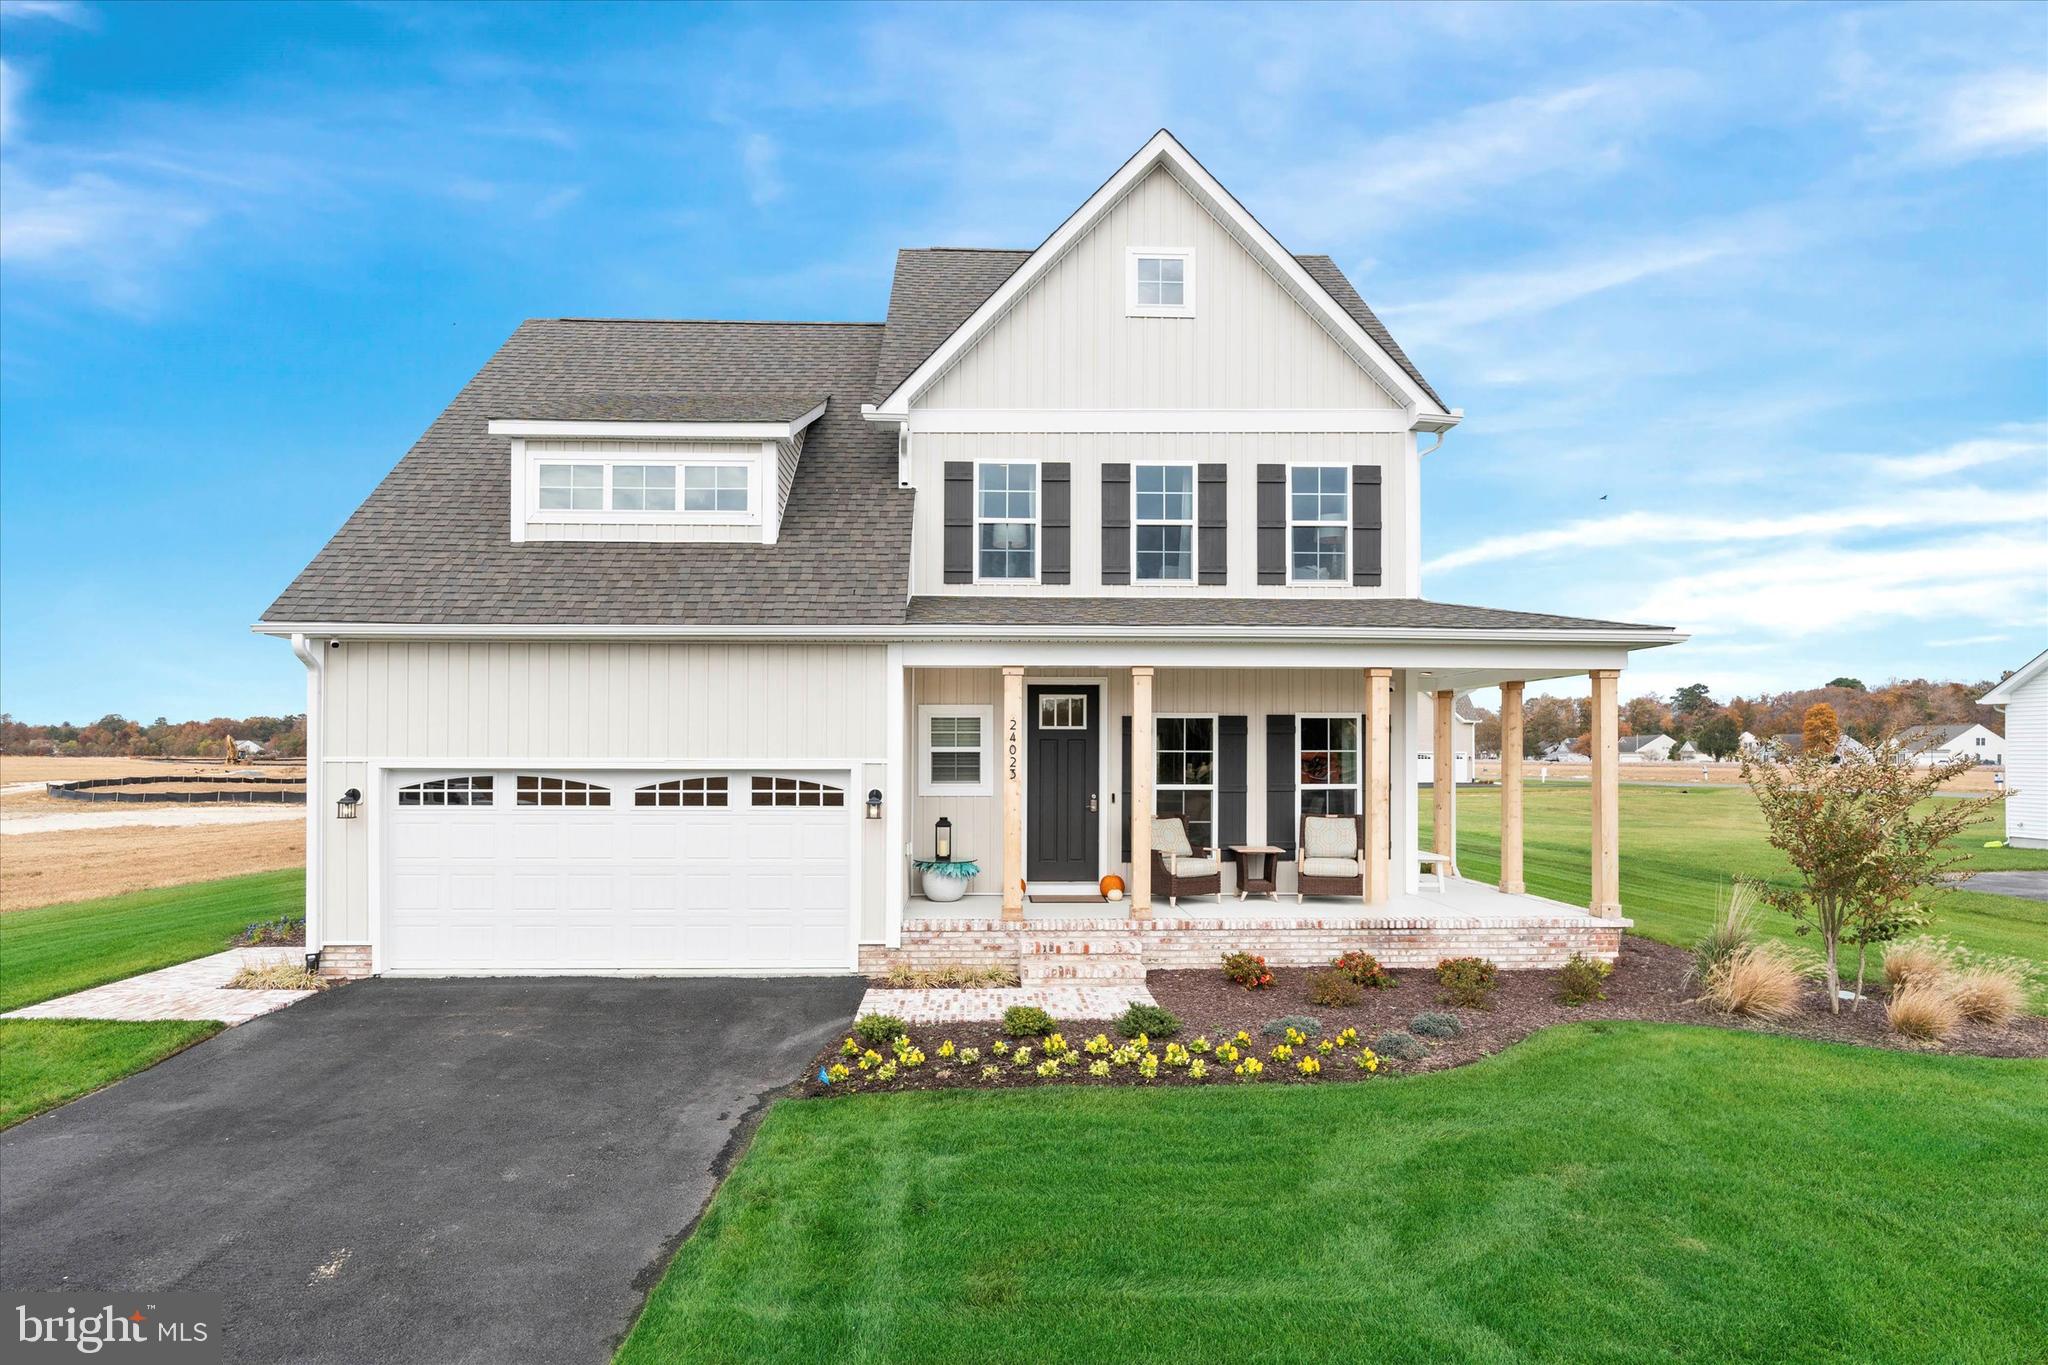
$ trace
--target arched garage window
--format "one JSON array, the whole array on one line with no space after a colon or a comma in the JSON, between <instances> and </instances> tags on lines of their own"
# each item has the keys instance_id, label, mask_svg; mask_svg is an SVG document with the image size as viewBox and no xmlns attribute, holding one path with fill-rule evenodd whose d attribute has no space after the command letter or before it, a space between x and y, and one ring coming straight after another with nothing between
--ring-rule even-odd
<instances>
[{"instance_id":1,"label":"arched garage window","mask_svg":"<svg viewBox=\"0 0 2048 1365\"><path fill-rule=\"evenodd\" d=\"M521 774L516 779L516 804L523 807L557 807L572 806L606 807L610 805L610 791L603 787L571 779Z\"/></svg>"},{"instance_id":2,"label":"arched garage window","mask_svg":"<svg viewBox=\"0 0 2048 1365\"><path fill-rule=\"evenodd\" d=\"M728 805L728 780L723 776L678 779L642 786L634 792L635 807L705 807L722 808Z\"/></svg>"},{"instance_id":3,"label":"arched garage window","mask_svg":"<svg viewBox=\"0 0 2048 1365\"><path fill-rule=\"evenodd\" d=\"M492 804L492 777L488 775L450 777L419 782L401 788L396 796L400 807L430 806L486 806Z\"/></svg>"},{"instance_id":4,"label":"arched garage window","mask_svg":"<svg viewBox=\"0 0 2048 1365\"><path fill-rule=\"evenodd\" d=\"M799 779L758 775L752 778L752 806L760 807L844 807L844 791L838 787Z\"/></svg>"}]
</instances>

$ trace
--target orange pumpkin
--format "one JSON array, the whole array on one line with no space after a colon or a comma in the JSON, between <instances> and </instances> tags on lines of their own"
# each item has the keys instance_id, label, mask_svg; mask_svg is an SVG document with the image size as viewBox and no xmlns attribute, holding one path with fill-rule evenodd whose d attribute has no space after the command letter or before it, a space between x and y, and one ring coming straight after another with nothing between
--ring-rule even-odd
<instances>
[{"instance_id":1,"label":"orange pumpkin","mask_svg":"<svg viewBox=\"0 0 2048 1365\"><path fill-rule=\"evenodd\" d=\"M1099 885L1099 891L1106 899L1114 893L1120 893L1126 890L1125 882L1119 875L1112 873L1101 878Z\"/></svg>"}]
</instances>

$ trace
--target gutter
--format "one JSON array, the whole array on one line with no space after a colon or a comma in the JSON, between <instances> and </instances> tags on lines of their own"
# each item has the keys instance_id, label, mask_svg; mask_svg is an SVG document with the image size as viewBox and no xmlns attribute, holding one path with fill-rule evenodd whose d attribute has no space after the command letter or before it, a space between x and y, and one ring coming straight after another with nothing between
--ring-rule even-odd
<instances>
[{"instance_id":1,"label":"gutter","mask_svg":"<svg viewBox=\"0 0 2048 1365\"><path fill-rule=\"evenodd\" d=\"M324 657L302 631L290 634L291 648L307 670L306 810L307 808L305 912L306 928L305 952L309 960L316 960L324 942L319 912L324 864L320 821L323 810L320 735L324 686Z\"/></svg>"},{"instance_id":2,"label":"gutter","mask_svg":"<svg viewBox=\"0 0 2048 1365\"><path fill-rule=\"evenodd\" d=\"M1128 626L1016 625L976 622L852 625L813 624L692 626L688 625L405 623L331 622L284 623L258 622L251 627L253 633L278 637L316 634L337 639L408 639L761 640L800 641L829 639L866 642L992 640L1112 641L1151 640L1171 642L1240 644L1271 641L1327 643L1374 642L1449 644L1477 643L1654 646L1683 643L1690 633L1668 628L1562 630L1299 626Z\"/></svg>"}]
</instances>

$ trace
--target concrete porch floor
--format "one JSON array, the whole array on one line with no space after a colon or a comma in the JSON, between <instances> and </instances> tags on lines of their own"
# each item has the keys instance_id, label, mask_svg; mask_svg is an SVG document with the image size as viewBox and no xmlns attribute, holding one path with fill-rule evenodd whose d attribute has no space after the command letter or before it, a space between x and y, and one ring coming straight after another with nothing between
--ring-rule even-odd
<instances>
[{"instance_id":1,"label":"concrete porch floor","mask_svg":"<svg viewBox=\"0 0 2048 1365\"><path fill-rule=\"evenodd\" d=\"M1394 894L1384 904L1368 906L1351 897L1309 897L1299 903L1291 892L1272 899L1259 895L1240 901L1235 894L1182 898L1178 907L1170 907L1164 897L1155 897L1151 920L1256 920L1267 924L1291 920L1317 924L1335 918L1401 921L1511 921L1564 919L1629 927L1628 919L1596 921L1585 908L1533 895L1508 895L1493 885L1452 876L1440 892L1427 877L1422 892ZM971 894L956 902L936 903L914 896L905 905L905 923L931 924L948 921L1001 921L1000 894ZM1131 921L1128 902L1105 902L1097 904L1033 903L1027 897L1024 912L1025 923Z\"/></svg>"}]
</instances>

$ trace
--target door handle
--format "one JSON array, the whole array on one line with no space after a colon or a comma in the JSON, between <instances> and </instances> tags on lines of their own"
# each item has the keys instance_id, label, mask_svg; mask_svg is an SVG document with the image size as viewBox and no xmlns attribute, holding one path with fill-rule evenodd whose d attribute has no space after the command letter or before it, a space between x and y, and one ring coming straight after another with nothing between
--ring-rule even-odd
<instances>
[{"instance_id":1,"label":"door handle","mask_svg":"<svg viewBox=\"0 0 2048 1365\"><path fill-rule=\"evenodd\" d=\"M1088 802L1088 811L1091 813L1096 813L1098 809L1097 793L1091 793Z\"/></svg>"}]
</instances>

